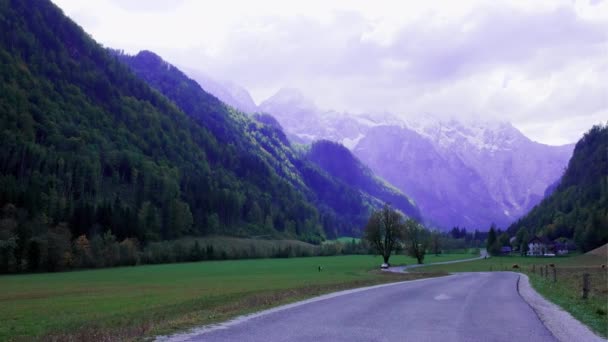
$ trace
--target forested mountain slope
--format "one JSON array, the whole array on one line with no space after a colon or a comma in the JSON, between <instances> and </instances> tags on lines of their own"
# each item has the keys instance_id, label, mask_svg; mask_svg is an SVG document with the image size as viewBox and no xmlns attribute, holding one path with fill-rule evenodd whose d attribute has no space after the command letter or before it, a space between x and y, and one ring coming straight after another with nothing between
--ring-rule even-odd
<instances>
[{"instance_id":1,"label":"forested mountain slope","mask_svg":"<svg viewBox=\"0 0 608 342\"><path fill-rule=\"evenodd\" d=\"M326 140L318 140L312 144L307 154L307 158L315 163L334 177L356 188L360 189L367 194L393 206L409 216L417 220L421 220L420 213L414 203L406 196L402 192L375 176L372 171L355 157L350 150L340 144Z\"/></svg>"},{"instance_id":2,"label":"forested mountain slope","mask_svg":"<svg viewBox=\"0 0 608 342\"><path fill-rule=\"evenodd\" d=\"M59 264L67 265L75 238L85 235L90 238L109 231L119 240L134 238L134 245L191 235L224 234L245 236L266 235L293 237L314 242L328 236L358 233L373 203L358 190L331 176L293 150L279 127L253 119L226 106L176 69L152 53L146 52L132 58L120 55L99 45L49 1L0 1L0 4L0 195L0 260L5 265L27 269L57 269ZM130 59L131 68L123 63Z\"/></svg>"},{"instance_id":3,"label":"forested mountain slope","mask_svg":"<svg viewBox=\"0 0 608 342\"><path fill-rule=\"evenodd\" d=\"M210 130L219 141L233 149L229 154L253 160L260 160L301 193L314 204L318 211L321 224L327 234L331 236L342 235L358 235L371 207L380 205L380 200L362 194L357 186L346 183L310 163L305 155L296 152L285 137L281 127L275 119L267 115L256 115L252 118L225 105L204 91L197 83L150 51L143 51L135 56L131 56L119 54L120 59L130 66L135 73L164 95L173 101L178 107L195 120L197 124ZM298 214L278 210L276 215L287 222L285 228L291 232L301 230L290 219ZM254 170L255 164L242 168L250 172ZM246 178L249 174L242 174Z\"/></svg>"},{"instance_id":4,"label":"forested mountain slope","mask_svg":"<svg viewBox=\"0 0 608 342\"><path fill-rule=\"evenodd\" d=\"M584 251L591 250L608 242L608 126L604 125L593 126L576 145L572 157L564 174L559 183L553 192L525 216L509 227L509 232L513 235L520 229L524 227L532 235L542 235L552 239L561 238L573 238L579 248Z\"/></svg>"}]
</instances>

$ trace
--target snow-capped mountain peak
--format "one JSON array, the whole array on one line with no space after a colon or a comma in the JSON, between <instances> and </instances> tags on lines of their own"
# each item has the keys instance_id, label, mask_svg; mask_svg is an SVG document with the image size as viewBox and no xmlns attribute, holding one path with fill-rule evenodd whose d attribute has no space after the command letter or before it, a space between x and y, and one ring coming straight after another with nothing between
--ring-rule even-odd
<instances>
[{"instance_id":1,"label":"snow-capped mountain peak","mask_svg":"<svg viewBox=\"0 0 608 342\"><path fill-rule=\"evenodd\" d=\"M430 222L446 228L452 225L465 225L472 228L487 229L492 222L503 226L511 222L539 201L548 185L558 179L571 154L572 146L555 147L534 143L508 122L482 119L448 120L426 113L415 116L403 117L384 112L356 114L320 110L313 106L302 105L311 103L298 90L284 89L262 104L262 109L276 117L291 138L303 143L324 139L339 142L351 150L375 172L415 199Z\"/></svg>"},{"instance_id":2,"label":"snow-capped mountain peak","mask_svg":"<svg viewBox=\"0 0 608 342\"><path fill-rule=\"evenodd\" d=\"M281 88L276 94L272 96L268 99L261 103L260 107L263 109L270 107L283 107L288 106L288 108L283 108L284 110L289 111L293 111L297 109L302 110L307 110L316 111L317 109L315 103L310 99L305 96L299 89L285 87L287 88Z\"/></svg>"},{"instance_id":3,"label":"snow-capped mountain peak","mask_svg":"<svg viewBox=\"0 0 608 342\"><path fill-rule=\"evenodd\" d=\"M492 152L511 149L516 143L529 140L508 122L493 120L472 120L460 121L454 119L443 121L427 116L421 120L415 119L406 120L407 127L428 138L434 141L442 148L448 149L457 146L466 146L466 151Z\"/></svg>"}]
</instances>

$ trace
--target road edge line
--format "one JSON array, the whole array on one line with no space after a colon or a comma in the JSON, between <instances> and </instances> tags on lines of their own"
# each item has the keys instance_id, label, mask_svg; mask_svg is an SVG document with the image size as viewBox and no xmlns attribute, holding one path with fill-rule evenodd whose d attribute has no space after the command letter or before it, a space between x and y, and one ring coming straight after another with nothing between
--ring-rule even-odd
<instances>
[{"instance_id":1,"label":"road edge line","mask_svg":"<svg viewBox=\"0 0 608 342\"><path fill-rule=\"evenodd\" d=\"M553 335L558 340L563 342L576 341L605 341L607 340L595 334L592 330L572 316L572 315L557 305L547 300L535 290L531 285L527 275L519 273L517 284L517 291L520 296L532 309L543 324Z\"/></svg>"}]
</instances>

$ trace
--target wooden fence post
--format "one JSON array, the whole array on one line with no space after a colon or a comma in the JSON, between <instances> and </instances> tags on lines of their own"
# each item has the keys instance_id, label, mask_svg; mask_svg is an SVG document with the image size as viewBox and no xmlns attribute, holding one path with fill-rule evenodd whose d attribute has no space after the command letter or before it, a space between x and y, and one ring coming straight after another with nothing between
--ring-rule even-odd
<instances>
[{"instance_id":1,"label":"wooden fence post","mask_svg":"<svg viewBox=\"0 0 608 342\"><path fill-rule=\"evenodd\" d=\"M535 273L535 264L533 264L532 267L532 273Z\"/></svg>"},{"instance_id":2,"label":"wooden fence post","mask_svg":"<svg viewBox=\"0 0 608 342\"><path fill-rule=\"evenodd\" d=\"M553 267L553 281L554 283L557 282L556 269L556 267Z\"/></svg>"},{"instance_id":3,"label":"wooden fence post","mask_svg":"<svg viewBox=\"0 0 608 342\"><path fill-rule=\"evenodd\" d=\"M540 270L540 275L542 279L543 276L543 268L541 265Z\"/></svg>"},{"instance_id":4,"label":"wooden fence post","mask_svg":"<svg viewBox=\"0 0 608 342\"><path fill-rule=\"evenodd\" d=\"M584 274L583 275L583 280L582 297L583 299L587 299L590 288L590 274L586 273Z\"/></svg>"},{"instance_id":5,"label":"wooden fence post","mask_svg":"<svg viewBox=\"0 0 608 342\"><path fill-rule=\"evenodd\" d=\"M547 280L548 276L548 265L545 265L545 271L544 275L545 273L545 277Z\"/></svg>"}]
</instances>

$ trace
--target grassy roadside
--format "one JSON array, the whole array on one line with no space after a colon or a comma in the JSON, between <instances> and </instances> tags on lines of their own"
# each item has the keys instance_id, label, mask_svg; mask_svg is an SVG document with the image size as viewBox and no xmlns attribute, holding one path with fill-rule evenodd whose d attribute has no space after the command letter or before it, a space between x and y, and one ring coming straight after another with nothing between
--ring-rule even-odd
<instances>
[{"instance_id":1,"label":"grassy roadside","mask_svg":"<svg viewBox=\"0 0 608 342\"><path fill-rule=\"evenodd\" d=\"M348 256L220 261L142 266L48 274L35 274L8 276L0 276L0 340L29 339L91 340L128 339L172 332L203 324L221 321L242 314L337 290L445 274L441 272L425 274L395 275L372 271L381 263L381 258L362 255ZM470 258L469 254L429 257L428 262ZM413 264L415 260L401 255L390 258L394 264ZM324 269L319 273L318 266Z\"/></svg>"},{"instance_id":2,"label":"grassy roadside","mask_svg":"<svg viewBox=\"0 0 608 342\"><path fill-rule=\"evenodd\" d=\"M430 266L411 270L415 272L476 272L499 271L515 271L527 274L534 289L547 299L558 305L597 333L604 337L608 337L608 272L606 268L602 268L601 264L606 264L606 258L592 255L580 255L576 256L547 258L515 257L517 256L498 257L454 264ZM582 277L583 273L589 273L591 277L591 291L588 299L581 299L582 285ZM548 277L541 277L540 273L541 265L543 269L546 264L549 271ZM553 266L556 271L557 282L553 282ZM520 268L512 268L515 264Z\"/></svg>"}]
</instances>

